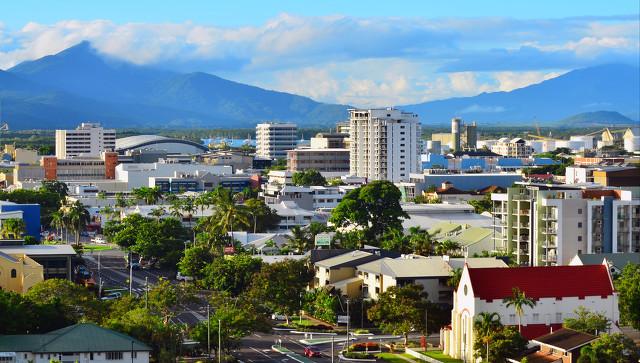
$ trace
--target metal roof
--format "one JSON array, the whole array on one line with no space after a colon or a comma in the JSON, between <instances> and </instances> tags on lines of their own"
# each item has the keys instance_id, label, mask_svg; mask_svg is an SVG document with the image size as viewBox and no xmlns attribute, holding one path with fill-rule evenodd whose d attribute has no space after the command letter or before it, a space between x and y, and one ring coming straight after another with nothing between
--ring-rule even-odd
<instances>
[{"instance_id":1,"label":"metal roof","mask_svg":"<svg viewBox=\"0 0 640 363\"><path fill-rule=\"evenodd\" d=\"M46 353L87 352L104 352L113 351L118 352L143 351L151 351L151 348L136 339L112 330L100 327L92 323L79 323L74 325L44 334L18 335L10 335L0 336L0 351L19 352Z\"/></svg>"},{"instance_id":2,"label":"metal roof","mask_svg":"<svg viewBox=\"0 0 640 363\"><path fill-rule=\"evenodd\" d=\"M148 145L166 143L179 143L188 145L199 148L204 151L210 150L205 146L192 141L179 139L156 135L136 135L127 137L116 139L116 145L115 150L119 151L137 148Z\"/></svg>"},{"instance_id":3,"label":"metal roof","mask_svg":"<svg viewBox=\"0 0 640 363\"><path fill-rule=\"evenodd\" d=\"M71 245L20 245L16 246L0 246L0 252L3 252L7 254L25 254L28 256L45 256L49 255L53 256L62 255L76 255L75 251Z\"/></svg>"}]
</instances>

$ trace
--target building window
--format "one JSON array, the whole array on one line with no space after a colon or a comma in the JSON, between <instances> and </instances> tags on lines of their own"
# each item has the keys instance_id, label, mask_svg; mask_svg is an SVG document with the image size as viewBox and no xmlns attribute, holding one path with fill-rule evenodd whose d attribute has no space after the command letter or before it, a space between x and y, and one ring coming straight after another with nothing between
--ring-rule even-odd
<instances>
[{"instance_id":1,"label":"building window","mask_svg":"<svg viewBox=\"0 0 640 363\"><path fill-rule=\"evenodd\" d=\"M582 228L582 222L578 222L578 228Z\"/></svg>"},{"instance_id":2,"label":"building window","mask_svg":"<svg viewBox=\"0 0 640 363\"><path fill-rule=\"evenodd\" d=\"M123 353L121 352L106 352L106 360L122 360L123 358Z\"/></svg>"},{"instance_id":3,"label":"building window","mask_svg":"<svg viewBox=\"0 0 640 363\"><path fill-rule=\"evenodd\" d=\"M89 359L92 360L94 359L94 353L92 352L90 352L90 356Z\"/></svg>"},{"instance_id":4,"label":"building window","mask_svg":"<svg viewBox=\"0 0 640 363\"><path fill-rule=\"evenodd\" d=\"M582 213L582 209L580 208L578 208L578 214L581 215Z\"/></svg>"},{"instance_id":5,"label":"building window","mask_svg":"<svg viewBox=\"0 0 640 363\"><path fill-rule=\"evenodd\" d=\"M510 324L514 324L515 322L515 314L510 314L509 316L509 320Z\"/></svg>"},{"instance_id":6,"label":"building window","mask_svg":"<svg viewBox=\"0 0 640 363\"><path fill-rule=\"evenodd\" d=\"M533 322L535 323L539 321L539 313L533 313L532 319L533 317Z\"/></svg>"},{"instance_id":7,"label":"building window","mask_svg":"<svg viewBox=\"0 0 640 363\"><path fill-rule=\"evenodd\" d=\"M577 238L579 243L580 242L582 241L582 236L578 236Z\"/></svg>"},{"instance_id":8,"label":"building window","mask_svg":"<svg viewBox=\"0 0 640 363\"><path fill-rule=\"evenodd\" d=\"M562 323L562 313L556 313L556 322L558 323Z\"/></svg>"},{"instance_id":9,"label":"building window","mask_svg":"<svg viewBox=\"0 0 640 363\"><path fill-rule=\"evenodd\" d=\"M133 358L137 359L137 353L138 352L134 351L131 353Z\"/></svg>"},{"instance_id":10,"label":"building window","mask_svg":"<svg viewBox=\"0 0 640 363\"><path fill-rule=\"evenodd\" d=\"M11 278L15 278L17 277L17 273L16 269L12 269L11 272Z\"/></svg>"}]
</instances>

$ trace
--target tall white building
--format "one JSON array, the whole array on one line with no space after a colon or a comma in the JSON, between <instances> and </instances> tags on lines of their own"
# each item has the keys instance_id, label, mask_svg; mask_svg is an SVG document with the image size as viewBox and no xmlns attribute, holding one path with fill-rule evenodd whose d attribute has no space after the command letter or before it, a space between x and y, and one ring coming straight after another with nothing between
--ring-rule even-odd
<instances>
[{"instance_id":1,"label":"tall white building","mask_svg":"<svg viewBox=\"0 0 640 363\"><path fill-rule=\"evenodd\" d=\"M109 151L113 151L115 147L116 133L114 129L104 129L97 123L82 123L74 130L56 130L56 157L59 159L67 159L78 156L84 156L99 157L102 152Z\"/></svg>"},{"instance_id":2,"label":"tall white building","mask_svg":"<svg viewBox=\"0 0 640 363\"><path fill-rule=\"evenodd\" d=\"M261 123L256 125L256 156L265 158L274 159L274 158L283 159L287 157L287 150L295 149L297 145L297 128L296 124L290 123L275 123L270 122L266 123Z\"/></svg>"},{"instance_id":3,"label":"tall white building","mask_svg":"<svg viewBox=\"0 0 640 363\"><path fill-rule=\"evenodd\" d=\"M418 115L391 108L383 108L381 109L350 109L350 174L374 180L386 180L394 182L408 181L410 173L420 172L420 147L421 127Z\"/></svg>"}]
</instances>

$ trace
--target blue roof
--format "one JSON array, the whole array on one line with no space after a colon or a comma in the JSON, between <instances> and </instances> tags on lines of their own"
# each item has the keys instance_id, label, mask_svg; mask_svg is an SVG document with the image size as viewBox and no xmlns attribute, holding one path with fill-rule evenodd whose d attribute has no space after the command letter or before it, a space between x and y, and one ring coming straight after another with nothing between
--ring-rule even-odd
<instances>
[{"instance_id":1,"label":"blue roof","mask_svg":"<svg viewBox=\"0 0 640 363\"><path fill-rule=\"evenodd\" d=\"M465 170L468 169L475 169L479 168L484 169L486 165L486 163L484 159L476 158L470 158L468 159L462 159L461 162L461 169Z\"/></svg>"},{"instance_id":2,"label":"blue roof","mask_svg":"<svg viewBox=\"0 0 640 363\"><path fill-rule=\"evenodd\" d=\"M551 165L555 165L559 163L559 162L554 160L550 158L534 158L533 165L540 166Z\"/></svg>"},{"instance_id":3,"label":"blue roof","mask_svg":"<svg viewBox=\"0 0 640 363\"><path fill-rule=\"evenodd\" d=\"M523 163L522 159L516 158L502 158L498 159L496 164L497 166L506 167L518 167L523 166Z\"/></svg>"}]
</instances>

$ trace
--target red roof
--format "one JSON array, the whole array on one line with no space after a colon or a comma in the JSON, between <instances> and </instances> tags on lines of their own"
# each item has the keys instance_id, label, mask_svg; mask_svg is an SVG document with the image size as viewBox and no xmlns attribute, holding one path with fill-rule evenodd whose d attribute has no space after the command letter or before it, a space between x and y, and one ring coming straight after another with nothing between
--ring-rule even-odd
<instances>
[{"instance_id":1,"label":"red roof","mask_svg":"<svg viewBox=\"0 0 640 363\"><path fill-rule=\"evenodd\" d=\"M519 267L506 269L500 268L472 268L468 269L470 275L472 287L475 297L487 300L501 300L512 295L512 289L517 286L528 297L534 299L554 297L559 298L567 297L608 296L614 292L606 265L585 265L583 266L558 266L536 267Z\"/></svg>"},{"instance_id":2,"label":"red roof","mask_svg":"<svg viewBox=\"0 0 640 363\"><path fill-rule=\"evenodd\" d=\"M553 324L530 324L521 326L521 335L529 340L546 335L552 332L552 328L554 332L562 328L562 323L555 323Z\"/></svg>"}]
</instances>

